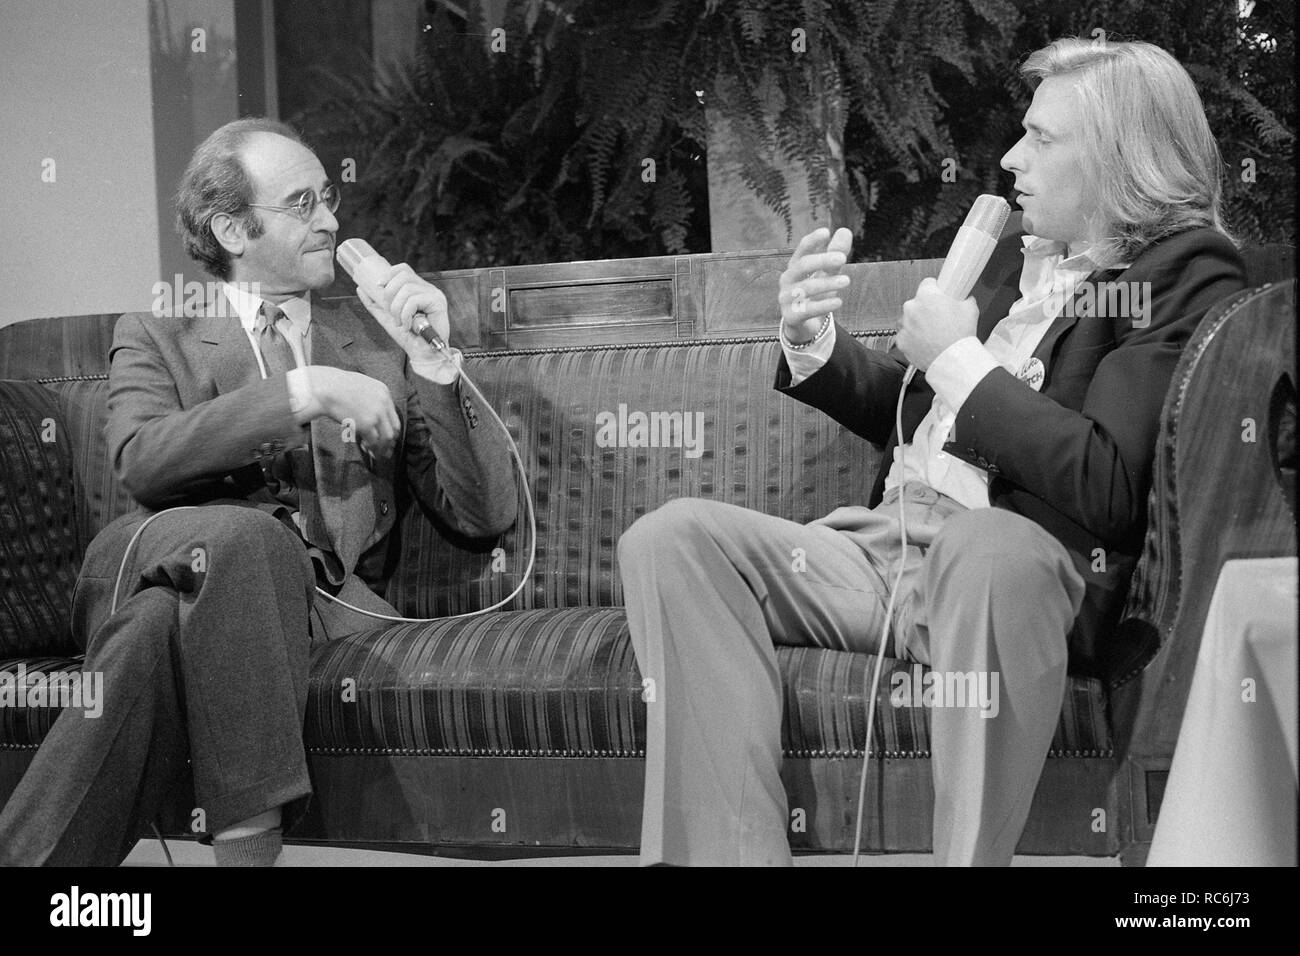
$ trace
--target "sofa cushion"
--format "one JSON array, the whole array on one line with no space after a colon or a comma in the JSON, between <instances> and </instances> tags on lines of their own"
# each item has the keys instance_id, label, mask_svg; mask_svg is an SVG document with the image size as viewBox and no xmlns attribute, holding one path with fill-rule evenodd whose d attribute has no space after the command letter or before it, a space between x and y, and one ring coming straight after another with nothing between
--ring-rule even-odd
<instances>
[{"instance_id":1,"label":"sofa cushion","mask_svg":"<svg viewBox=\"0 0 1300 956\"><path fill-rule=\"evenodd\" d=\"M306 739L309 751L318 754L635 757L645 754L645 716L641 684L622 609L574 608L503 613L424 624L408 624L361 633L319 647L312 658ZM867 655L800 647L779 647L776 653L785 691L782 744L788 757L844 757L860 754L865 743L863 692L876 658ZM1094 679L1070 678L1051 750L1052 757L1110 756L1112 748L1102 685ZM887 659L882 673L871 752L890 757L923 757L929 754L929 714L924 707L891 705L891 687L914 676L908 664ZM33 747L41 743L60 710L52 704L39 707L0 707L0 748ZM0 658L0 680L24 674L29 685L81 671L78 657Z\"/></svg>"},{"instance_id":2,"label":"sofa cushion","mask_svg":"<svg viewBox=\"0 0 1300 956\"><path fill-rule=\"evenodd\" d=\"M641 683L622 608L567 608L494 613L476 617L397 626L361 633L319 647L313 654L306 733L308 750L320 754L462 755L516 757L631 757L644 755L646 727ZM865 741L863 695L874 656L812 648L779 647L776 655L786 691L781 743L787 757L842 757L861 753ZM1095 679L1070 678L1052 747L1053 756L1109 756L1112 748L1102 684ZM886 659L879 690L872 750L889 757L920 757L929 755L929 714L925 707L891 705L895 676L912 680L911 665Z\"/></svg>"},{"instance_id":3,"label":"sofa cushion","mask_svg":"<svg viewBox=\"0 0 1300 956\"><path fill-rule=\"evenodd\" d=\"M4 482L0 500L0 657L45 653L76 653L70 630L71 599L85 544L79 522L79 508L70 437L55 396L42 386L31 382L0 381L0 472Z\"/></svg>"}]
</instances>

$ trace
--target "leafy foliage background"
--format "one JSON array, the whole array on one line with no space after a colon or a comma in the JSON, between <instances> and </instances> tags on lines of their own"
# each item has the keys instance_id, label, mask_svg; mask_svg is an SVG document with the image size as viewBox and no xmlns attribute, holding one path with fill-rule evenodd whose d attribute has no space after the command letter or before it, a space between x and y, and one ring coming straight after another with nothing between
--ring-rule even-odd
<instances>
[{"instance_id":1,"label":"leafy foliage background","mask_svg":"<svg viewBox=\"0 0 1300 956\"><path fill-rule=\"evenodd\" d=\"M358 181L345 185L344 232L362 235L427 270L709 251L706 104L730 115L747 159L740 174L748 187L789 222L789 187L772 159L778 154L803 164L811 195L827 209L832 186L825 145L838 111L813 106L838 104L847 177L856 211L856 258L890 259L941 256L975 195L989 190L1009 194L1012 179L997 163L1016 138L1030 95L1014 70L1027 53L1062 35L1148 40L1165 48L1189 68L1223 152L1230 228L1249 242L1294 242L1294 41L1291 4L1248 0L1016 0L642 0L476 0L459 15L439 0L427 0L421 42L413 66L390 80L334 76L332 97L294 118L328 163L355 158ZM762 91L775 88L783 105L774 123L763 121ZM490 50L490 29L505 28L505 51ZM792 51L792 29L806 32L806 53ZM944 160L957 162L957 181L943 182ZM655 182L641 179L646 158L655 159ZM1254 182L1242 178L1246 159L1254 163Z\"/></svg>"}]
</instances>

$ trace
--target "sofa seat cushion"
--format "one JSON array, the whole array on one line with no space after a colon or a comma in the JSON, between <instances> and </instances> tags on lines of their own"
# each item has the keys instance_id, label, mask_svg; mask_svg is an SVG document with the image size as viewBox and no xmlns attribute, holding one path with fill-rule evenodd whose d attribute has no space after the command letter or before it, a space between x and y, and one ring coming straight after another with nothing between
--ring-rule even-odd
<instances>
[{"instance_id":1,"label":"sofa seat cushion","mask_svg":"<svg viewBox=\"0 0 1300 956\"><path fill-rule=\"evenodd\" d=\"M306 736L308 750L322 754L632 757L644 755L646 727L641 683L622 608L574 608L495 613L472 618L395 626L361 633L318 647L312 658ZM844 757L860 755L865 738L863 692L876 658L869 655L802 647L778 647L777 658L785 690L782 749L790 757ZM33 748L42 742L60 711L57 684L81 673L81 658L69 655L0 659L0 749ZM924 757L929 755L929 712L923 706L892 706L893 689L926 672L890 658L883 667L872 750L889 757ZM1111 756L1113 747L1101 681L1071 677L1051 750L1051 756Z\"/></svg>"},{"instance_id":2,"label":"sofa seat cushion","mask_svg":"<svg viewBox=\"0 0 1300 956\"><path fill-rule=\"evenodd\" d=\"M642 687L622 608L567 608L492 613L475 617L395 626L364 632L318 647L312 661L306 735L308 750L320 754L631 757L644 755L646 727ZM865 740L864 688L875 659L869 655L811 648L779 647L777 655L786 695L781 739L785 755L797 757L843 757L861 754ZM923 677L924 670L893 659L886 660L878 696L872 752L897 757L923 757L929 754L929 713L923 706L892 706L892 687ZM1102 684L1095 679L1071 678L1051 751L1054 756L1111 756L1112 745Z\"/></svg>"},{"instance_id":3,"label":"sofa seat cushion","mask_svg":"<svg viewBox=\"0 0 1300 956\"><path fill-rule=\"evenodd\" d=\"M61 703L84 704L91 708L99 698L76 690L82 679L82 658L78 656L32 656L17 658L0 658L0 749L18 749L35 748L43 741L62 709ZM98 689L102 697L102 682Z\"/></svg>"},{"instance_id":4,"label":"sofa seat cushion","mask_svg":"<svg viewBox=\"0 0 1300 956\"><path fill-rule=\"evenodd\" d=\"M312 659L306 735L308 750L322 754L633 757L644 755L646 727L642 688L622 608L572 608L493 613L472 618L384 627L317 647ZM860 754L865 740L863 692L875 659L869 655L811 648L778 647L777 658L785 689L782 751L790 757L846 757ZM70 655L0 659L0 748L31 748L42 742L61 709L50 683L81 673L81 658ZM912 665L890 659L885 661L878 698L873 752L893 757L926 757L929 752L929 714L925 706L892 706L892 687L917 678ZM1101 682L1071 677L1051 751L1052 756L1110 756L1113 748ZM43 682L47 687L38 706L24 706ZM7 699L16 683L28 688L20 701Z\"/></svg>"}]
</instances>

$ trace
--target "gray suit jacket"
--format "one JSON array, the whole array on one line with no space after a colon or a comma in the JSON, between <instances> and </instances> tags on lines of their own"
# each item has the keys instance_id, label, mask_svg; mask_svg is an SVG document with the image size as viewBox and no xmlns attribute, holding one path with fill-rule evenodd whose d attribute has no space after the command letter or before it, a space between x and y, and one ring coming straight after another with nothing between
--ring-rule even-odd
<instances>
[{"instance_id":1,"label":"gray suit jacket","mask_svg":"<svg viewBox=\"0 0 1300 956\"><path fill-rule=\"evenodd\" d=\"M360 372L387 384L402 422L401 437L391 455L367 461L356 441L345 441L340 424L321 417L309 425L317 501L330 548L346 573L355 573L377 590L391 571L392 550L385 546L404 498L402 478L433 520L465 538L492 538L515 522L517 495L506 437L461 385L441 386L413 373L406 355L356 300L312 300L312 363ZM279 452L307 444L309 429L294 422L285 373L262 379L250 343L233 308L222 314L210 303L204 315L175 317L129 312L118 320L112 345L107 440L111 464L127 491L148 510L241 497L268 511L278 508L267 501L261 463Z\"/></svg>"}]
</instances>

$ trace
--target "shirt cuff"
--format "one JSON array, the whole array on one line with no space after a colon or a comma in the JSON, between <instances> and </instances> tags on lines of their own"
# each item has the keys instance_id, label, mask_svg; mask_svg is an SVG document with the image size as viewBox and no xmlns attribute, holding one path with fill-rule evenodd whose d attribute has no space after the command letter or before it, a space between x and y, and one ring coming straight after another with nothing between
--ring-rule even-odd
<instances>
[{"instance_id":1,"label":"shirt cuff","mask_svg":"<svg viewBox=\"0 0 1300 956\"><path fill-rule=\"evenodd\" d=\"M311 386L308 380L306 367L298 367L286 373L290 402L291 413L298 417L306 409L311 402L312 396Z\"/></svg>"},{"instance_id":2,"label":"shirt cuff","mask_svg":"<svg viewBox=\"0 0 1300 956\"><path fill-rule=\"evenodd\" d=\"M447 377L446 364L441 362L411 362L411 371L431 382L435 385L455 385L460 377L460 368L456 369L455 375L451 377L451 381L443 381L443 378Z\"/></svg>"},{"instance_id":3,"label":"shirt cuff","mask_svg":"<svg viewBox=\"0 0 1300 956\"><path fill-rule=\"evenodd\" d=\"M780 337L784 354L791 374L790 387L795 386L822 368L828 361L833 352L836 339L836 324L832 321L829 325L825 334L806 349L794 350L787 345L783 336Z\"/></svg>"},{"instance_id":4,"label":"shirt cuff","mask_svg":"<svg viewBox=\"0 0 1300 956\"><path fill-rule=\"evenodd\" d=\"M455 368L454 374L449 377L448 370L449 360L440 357L433 360L412 360L410 364L412 371L416 374L434 384L454 385L459 380L460 370L458 364ZM450 379L444 382L446 378Z\"/></svg>"},{"instance_id":5,"label":"shirt cuff","mask_svg":"<svg viewBox=\"0 0 1300 956\"><path fill-rule=\"evenodd\" d=\"M926 371L926 382L950 409L958 411L982 379L991 371L1002 366L974 335L957 340L937 356Z\"/></svg>"}]
</instances>

